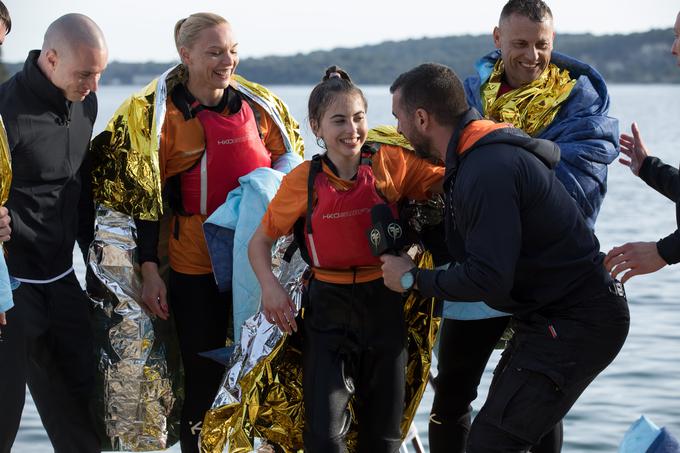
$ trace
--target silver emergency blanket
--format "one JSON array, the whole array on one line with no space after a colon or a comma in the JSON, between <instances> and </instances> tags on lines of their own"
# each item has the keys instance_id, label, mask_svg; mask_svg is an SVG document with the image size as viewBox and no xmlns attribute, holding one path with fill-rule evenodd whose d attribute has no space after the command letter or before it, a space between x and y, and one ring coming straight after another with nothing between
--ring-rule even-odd
<instances>
[{"instance_id":1,"label":"silver emergency blanket","mask_svg":"<svg viewBox=\"0 0 680 453\"><path fill-rule=\"evenodd\" d=\"M204 420L200 438L201 452L240 452L253 451L264 452L273 451L268 441L275 439L281 444L300 443L302 439L294 439L296 432L294 425L302 412L302 390L300 383L290 377L299 374L298 360L293 360L288 356L299 354L299 348L292 347L278 327L270 323L262 313L258 312L243 323L240 340L231 357L217 395ZM296 307L296 314L301 309L303 289L305 285L308 267L297 250L288 261L284 260L284 254L293 240L293 235L278 239L272 255L272 267L274 274L290 296ZM248 410L241 411L247 401Z\"/></svg>"},{"instance_id":2,"label":"silver emergency blanket","mask_svg":"<svg viewBox=\"0 0 680 453\"><path fill-rule=\"evenodd\" d=\"M181 370L178 347L171 322L152 319L140 306L142 282L135 258L135 224L131 217L100 206L97 211L94 240L89 250L86 279L88 295L94 303L93 318L98 370L96 377L95 407L97 427L104 441L103 450L116 451L143 451L165 449L177 441L179 430L179 412L181 388Z\"/></svg>"},{"instance_id":3,"label":"silver emergency blanket","mask_svg":"<svg viewBox=\"0 0 680 453\"><path fill-rule=\"evenodd\" d=\"M239 384L240 379L271 353L279 341L284 336L282 331L275 325L269 322L261 311L244 321L239 344L237 345L231 358L221 385L212 406L213 409L241 401L241 388ZM304 277L305 271L308 267L297 250L288 262L283 259L283 255L293 240L292 235L280 239L275 246L272 261L274 274L291 297L296 309L296 316L301 307L302 294L304 287Z\"/></svg>"}]
</instances>

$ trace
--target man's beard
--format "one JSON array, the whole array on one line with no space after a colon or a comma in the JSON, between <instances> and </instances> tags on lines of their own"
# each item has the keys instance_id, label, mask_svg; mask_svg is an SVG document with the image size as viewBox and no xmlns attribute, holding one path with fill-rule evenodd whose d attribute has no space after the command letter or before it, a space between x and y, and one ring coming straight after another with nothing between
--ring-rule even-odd
<instances>
[{"instance_id":1,"label":"man's beard","mask_svg":"<svg viewBox=\"0 0 680 453\"><path fill-rule=\"evenodd\" d=\"M440 161L440 158L434 150L429 139L419 134L410 141L414 149L415 154L419 157L436 163Z\"/></svg>"}]
</instances>

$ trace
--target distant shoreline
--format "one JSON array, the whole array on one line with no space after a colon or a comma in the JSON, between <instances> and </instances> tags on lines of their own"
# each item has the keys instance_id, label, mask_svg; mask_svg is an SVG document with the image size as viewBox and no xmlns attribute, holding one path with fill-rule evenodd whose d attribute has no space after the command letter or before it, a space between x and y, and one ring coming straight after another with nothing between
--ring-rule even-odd
<instances>
[{"instance_id":1,"label":"distant shoreline","mask_svg":"<svg viewBox=\"0 0 680 453\"><path fill-rule=\"evenodd\" d=\"M352 48L343 48L286 56L272 56L243 59L239 64L238 73L251 80L264 84L289 85L311 85L317 83L324 68L333 64L340 65L348 71L356 83L363 85L389 85L399 73L424 62L437 62L451 66L461 77L473 73L475 60L493 50L490 35L464 35L437 38L427 38L392 41ZM674 59L669 57L673 32L670 28L628 34L596 35L588 34L557 34L554 49L596 67L608 83L638 83L642 84L663 83L676 84L680 82ZM101 85L139 85L147 83L178 62L160 62L129 63L112 61L101 78ZM8 63L3 64L10 76L20 70L24 62Z\"/></svg>"}]
</instances>

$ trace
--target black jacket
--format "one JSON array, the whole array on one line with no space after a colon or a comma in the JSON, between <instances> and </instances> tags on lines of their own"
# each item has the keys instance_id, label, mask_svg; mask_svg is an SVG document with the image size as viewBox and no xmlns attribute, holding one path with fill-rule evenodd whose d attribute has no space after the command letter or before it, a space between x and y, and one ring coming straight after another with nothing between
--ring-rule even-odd
<instances>
[{"instance_id":1,"label":"black jacket","mask_svg":"<svg viewBox=\"0 0 680 453\"><path fill-rule=\"evenodd\" d=\"M639 172L640 178L657 191L668 198L676 204L676 223L680 228L680 175L678 169L663 163L659 158L650 156L644 160ZM680 229L661 239L657 243L657 249L661 257L669 264L674 264L680 262Z\"/></svg>"},{"instance_id":2,"label":"black jacket","mask_svg":"<svg viewBox=\"0 0 680 453\"><path fill-rule=\"evenodd\" d=\"M604 269L598 240L588 226L576 203L555 176L554 169L559 159L559 148L553 142L531 138L517 128L505 128L492 130L474 143L461 155L456 151L461 133L466 126L481 117L474 109L469 110L454 133L448 146L445 178L447 247L450 253L459 264L445 271L421 271L418 277L418 287L423 295L454 301L484 301L494 308L511 313L522 314L579 301L590 292L602 291L611 280Z\"/></svg>"},{"instance_id":3,"label":"black jacket","mask_svg":"<svg viewBox=\"0 0 680 453\"><path fill-rule=\"evenodd\" d=\"M73 250L79 226L82 232L81 248L92 235L93 210L89 188L90 173L85 161L97 112L97 103L94 93L90 93L83 102L69 102L58 88L45 77L37 65L38 51L30 52L22 70L0 86L0 111L7 131L12 161L13 177L7 204L12 220L11 240L6 243L7 259L10 275L25 279L44 280L53 278L67 271L72 265ZM80 184L84 176L86 184Z\"/></svg>"}]
</instances>

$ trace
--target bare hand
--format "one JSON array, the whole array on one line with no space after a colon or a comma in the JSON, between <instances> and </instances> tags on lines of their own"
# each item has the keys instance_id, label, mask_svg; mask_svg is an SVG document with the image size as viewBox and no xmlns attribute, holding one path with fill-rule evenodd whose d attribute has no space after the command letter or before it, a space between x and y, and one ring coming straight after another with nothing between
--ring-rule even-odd
<instances>
[{"instance_id":1,"label":"bare hand","mask_svg":"<svg viewBox=\"0 0 680 453\"><path fill-rule=\"evenodd\" d=\"M155 315L164 320L167 320L169 316L169 310L167 302L167 292L165 284L158 271L157 263L153 262L144 262L142 265L142 276L143 280L142 293L142 299L143 307L147 313Z\"/></svg>"},{"instance_id":2,"label":"bare hand","mask_svg":"<svg viewBox=\"0 0 680 453\"><path fill-rule=\"evenodd\" d=\"M7 324L5 312L0 312L0 325L4 325L3 326Z\"/></svg>"},{"instance_id":3,"label":"bare hand","mask_svg":"<svg viewBox=\"0 0 680 453\"><path fill-rule=\"evenodd\" d=\"M620 135L620 148L622 153L626 155L629 159L621 158L620 157L619 162L629 167L635 176L639 176L639 171L645 158L649 156L649 153L641 138L639 129L636 123L632 123L632 130L633 136L624 133Z\"/></svg>"},{"instance_id":4,"label":"bare hand","mask_svg":"<svg viewBox=\"0 0 680 453\"><path fill-rule=\"evenodd\" d=\"M0 210L0 242L7 242L10 238L11 229L10 225L11 221L11 217L9 216L9 212L7 208L1 205Z\"/></svg>"},{"instance_id":5,"label":"bare hand","mask_svg":"<svg viewBox=\"0 0 680 453\"><path fill-rule=\"evenodd\" d=\"M295 321L295 306L288 294L278 281L262 286L262 311L266 319L271 323L276 325L284 332L289 334L293 331L297 332L297 325Z\"/></svg>"},{"instance_id":6,"label":"bare hand","mask_svg":"<svg viewBox=\"0 0 680 453\"><path fill-rule=\"evenodd\" d=\"M604 264L607 270L614 279L618 275L625 272L620 280L624 283L634 276L652 273L668 265L658 253L657 247L655 242L636 242L634 243L627 243L621 246L612 248L605 257Z\"/></svg>"},{"instance_id":7,"label":"bare hand","mask_svg":"<svg viewBox=\"0 0 680 453\"><path fill-rule=\"evenodd\" d=\"M399 256L384 254L380 258L383 263L382 267L384 283L390 290L401 293L407 290L401 286L401 276L416 266L415 265L409 256L403 253Z\"/></svg>"}]
</instances>

